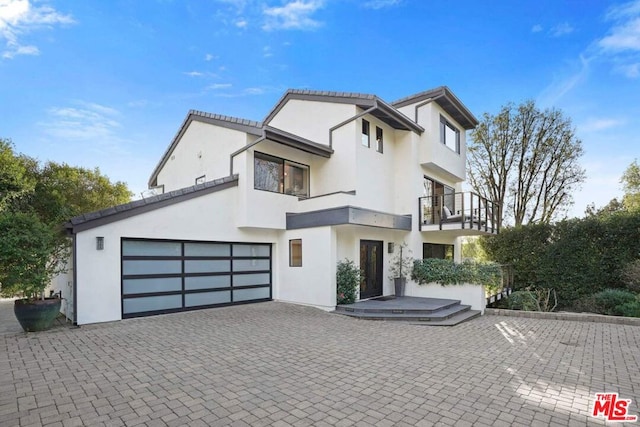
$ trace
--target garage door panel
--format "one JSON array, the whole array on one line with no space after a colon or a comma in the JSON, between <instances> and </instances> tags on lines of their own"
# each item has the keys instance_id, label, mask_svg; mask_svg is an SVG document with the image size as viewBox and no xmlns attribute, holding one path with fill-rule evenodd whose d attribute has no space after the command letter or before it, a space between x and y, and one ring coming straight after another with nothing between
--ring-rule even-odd
<instances>
[{"instance_id":1,"label":"garage door panel","mask_svg":"<svg viewBox=\"0 0 640 427\"><path fill-rule=\"evenodd\" d=\"M222 276L207 276L185 277L185 290L197 290L201 289L222 288L231 287L231 275L224 275Z\"/></svg>"},{"instance_id":2,"label":"garage door panel","mask_svg":"<svg viewBox=\"0 0 640 427\"><path fill-rule=\"evenodd\" d=\"M162 311L182 308L182 295L165 295L161 296L140 297L124 299L123 304L123 314L146 312L153 311Z\"/></svg>"},{"instance_id":3,"label":"garage door panel","mask_svg":"<svg viewBox=\"0 0 640 427\"><path fill-rule=\"evenodd\" d=\"M233 293L234 301L243 301L259 299L266 299L270 298L270 289L267 287L262 287L260 288L236 289L234 289Z\"/></svg>"},{"instance_id":4,"label":"garage door panel","mask_svg":"<svg viewBox=\"0 0 640 427\"><path fill-rule=\"evenodd\" d=\"M146 275L153 274L157 275L170 274L180 274L182 271L182 266L181 261L155 260L129 260L123 262L123 275L127 276L132 275Z\"/></svg>"},{"instance_id":5,"label":"garage door panel","mask_svg":"<svg viewBox=\"0 0 640 427\"><path fill-rule=\"evenodd\" d=\"M200 273L223 272L230 272L231 263L230 260L185 260L185 273Z\"/></svg>"},{"instance_id":6,"label":"garage door panel","mask_svg":"<svg viewBox=\"0 0 640 427\"><path fill-rule=\"evenodd\" d=\"M271 244L256 243L205 242L133 239L122 238L122 309L123 317L134 317L223 305L269 300L271 296Z\"/></svg>"},{"instance_id":7,"label":"garage door panel","mask_svg":"<svg viewBox=\"0 0 640 427\"><path fill-rule=\"evenodd\" d=\"M185 295L185 303L186 307L193 307L198 306L211 305L222 304L231 302L231 291L216 291L218 292L213 292L193 293Z\"/></svg>"},{"instance_id":8,"label":"garage door panel","mask_svg":"<svg viewBox=\"0 0 640 427\"><path fill-rule=\"evenodd\" d=\"M125 295L130 294L155 293L163 292L178 291L182 291L182 279L179 277L172 277L168 278L158 278L136 279L129 279L123 280L123 292Z\"/></svg>"}]
</instances>

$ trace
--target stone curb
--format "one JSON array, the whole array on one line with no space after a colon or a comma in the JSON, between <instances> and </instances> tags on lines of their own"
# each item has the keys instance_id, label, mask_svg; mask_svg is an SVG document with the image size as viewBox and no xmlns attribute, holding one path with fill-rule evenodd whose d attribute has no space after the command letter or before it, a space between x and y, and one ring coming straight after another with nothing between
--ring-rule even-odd
<instances>
[{"instance_id":1,"label":"stone curb","mask_svg":"<svg viewBox=\"0 0 640 427\"><path fill-rule=\"evenodd\" d=\"M553 312L540 312L500 309L489 308L485 308L485 315L495 315L516 317L542 319L559 320L565 320L585 322L589 322L606 323L622 325L640 326L640 318L601 315L590 313Z\"/></svg>"}]
</instances>

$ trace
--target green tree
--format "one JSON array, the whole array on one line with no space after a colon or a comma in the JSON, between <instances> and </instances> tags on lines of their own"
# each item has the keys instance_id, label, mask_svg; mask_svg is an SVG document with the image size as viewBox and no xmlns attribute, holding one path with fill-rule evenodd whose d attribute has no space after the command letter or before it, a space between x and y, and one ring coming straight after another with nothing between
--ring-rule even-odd
<instances>
[{"instance_id":1,"label":"green tree","mask_svg":"<svg viewBox=\"0 0 640 427\"><path fill-rule=\"evenodd\" d=\"M0 138L0 212L6 209L13 201L34 189L36 181L29 168L32 164L32 159L17 155L14 151L14 147L11 139L4 139Z\"/></svg>"},{"instance_id":2,"label":"green tree","mask_svg":"<svg viewBox=\"0 0 640 427\"><path fill-rule=\"evenodd\" d=\"M52 162L48 162L36 172L36 186L27 201L29 205L39 216L45 222L51 224L60 224L72 217L85 213L129 202L132 195L125 183L121 182L112 183L107 176L103 175L98 168L90 169Z\"/></svg>"},{"instance_id":3,"label":"green tree","mask_svg":"<svg viewBox=\"0 0 640 427\"><path fill-rule=\"evenodd\" d=\"M636 159L629 165L623 174L621 180L623 187L624 194L622 202L625 209L632 211L640 210L640 167Z\"/></svg>"},{"instance_id":4,"label":"green tree","mask_svg":"<svg viewBox=\"0 0 640 427\"><path fill-rule=\"evenodd\" d=\"M578 162L583 153L582 143L576 136L570 120L560 110L554 109L539 110L533 101L528 101L516 106L511 103L503 106L497 115L484 114L480 123L471 134L471 142L468 148L468 172L469 182L476 192L499 204L498 220L500 226L505 217L511 219L516 226L536 222L548 223L559 216L572 202L571 193L585 180L585 173Z\"/></svg>"}]
</instances>

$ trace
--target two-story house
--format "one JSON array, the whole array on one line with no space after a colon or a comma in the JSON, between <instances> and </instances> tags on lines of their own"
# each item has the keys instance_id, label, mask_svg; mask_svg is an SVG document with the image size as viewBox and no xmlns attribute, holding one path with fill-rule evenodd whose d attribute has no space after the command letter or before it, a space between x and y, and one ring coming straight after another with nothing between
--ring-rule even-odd
<instances>
[{"instance_id":1,"label":"two-story house","mask_svg":"<svg viewBox=\"0 0 640 427\"><path fill-rule=\"evenodd\" d=\"M461 189L465 179L466 131L478 125L475 117L446 86L388 103L374 95L297 90L288 90L262 122L258 122L195 111L189 113L152 174L148 185L161 194L71 219L67 227L73 239L73 278L65 296L72 298L67 315L79 324L118 320L123 318L272 299L333 309L336 303L336 263L344 258L354 260L364 273L359 295L361 299L393 294L393 282L388 278L389 260L401 242L406 242L415 257L460 257L458 237L473 234L495 233L493 204ZM405 294L425 296L416 284L409 283Z\"/></svg>"}]
</instances>

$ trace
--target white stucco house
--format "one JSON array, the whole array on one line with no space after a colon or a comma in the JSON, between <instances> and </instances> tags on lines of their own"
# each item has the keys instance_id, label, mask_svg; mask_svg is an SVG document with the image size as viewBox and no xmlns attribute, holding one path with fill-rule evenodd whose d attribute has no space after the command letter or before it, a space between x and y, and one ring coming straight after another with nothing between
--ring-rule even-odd
<instances>
[{"instance_id":1,"label":"white stucco house","mask_svg":"<svg viewBox=\"0 0 640 427\"><path fill-rule=\"evenodd\" d=\"M365 274L360 289L360 299L394 294L393 282L388 277L389 260L402 242L406 242L415 257L460 257L459 236L496 233L493 203L461 190L465 178L466 132L479 124L475 117L447 87L440 87L388 103L374 95L289 89L261 122L195 111L190 111L151 176L148 185L160 194L71 219L66 226L73 240L73 267L68 278L56 284L68 301L64 308L69 318L79 325L155 314L241 303L276 300L333 309L336 303L336 263L345 258L355 261ZM427 296L418 285L409 282L405 295ZM450 298L455 298L456 287L450 287Z\"/></svg>"}]
</instances>

